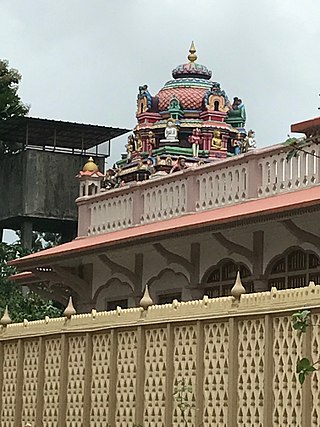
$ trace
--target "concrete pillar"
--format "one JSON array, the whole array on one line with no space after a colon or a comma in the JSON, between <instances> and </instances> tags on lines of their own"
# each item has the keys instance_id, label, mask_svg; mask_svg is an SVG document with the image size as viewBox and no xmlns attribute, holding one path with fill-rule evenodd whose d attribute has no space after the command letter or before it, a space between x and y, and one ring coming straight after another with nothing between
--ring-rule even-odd
<instances>
[{"instance_id":1,"label":"concrete pillar","mask_svg":"<svg viewBox=\"0 0 320 427\"><path fill-rule=\"evenodd\" d=\"M24 220L21 226L21 243L23 248L32 250L32 236L33 226L31 221L29 220Z\"/></svg>"},{"instance_id":2,"label":"concrete pillar","mask_svg":"<svg viewBox=\"0 0 320 427\"><path fill-rule=\"evenodd\" d=\"M267 282L263 274L264 249L264 231L260 230L253 233L253 246L254 260L253 265L254 287L254 291L259 292L267 290Z\"/></svg>"}]
</instances>

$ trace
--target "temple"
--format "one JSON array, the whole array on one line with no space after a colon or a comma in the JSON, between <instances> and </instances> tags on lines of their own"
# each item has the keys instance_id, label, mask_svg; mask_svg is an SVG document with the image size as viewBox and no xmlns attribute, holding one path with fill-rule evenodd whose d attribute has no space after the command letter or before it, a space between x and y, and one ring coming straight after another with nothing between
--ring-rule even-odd
<instances>
[{"instance_id":1,"label":"temple","mask_svg":"<svg viewBox=\"0 0 320 427\"><path fill-rule=\"evenodd\" d=\"M19 272L13 276L13 280L65 305L71 294L79 312L137 306L147 284L153 301L160 304L180 300L188 300L229 295L238 270L247 292L256 292L305 286L311 281L320 283L320 233L318 228L319 202L319 165L320 117L293 125L291 131L306 135L288 142L263 148L256 148L254 131L245 129L246 114L242 100L236 96L230 101L218 82L211 80L211 73L205 66L198 64L195 48L192 43L189 53L188 62L175 68L172 73L173 79L168 81L156 96L152 96L147 85L140 86L137 101L137 124L127 141L126 154L108 171L99 170L94 158L90 158L78 175L80 187L77 203L79 217L77 238L71 242L13 261Z\"/></svg>"},{"instance_id":2,"label":"temple","mask_svg":"<svg viewBox=\"0 0 320 427\"><path fill-rule=\"evenodd\" d=\"M113 177L116 172L122 182L128 182L134 180L142 180L169 173L177 161L183 158L183 167L201 165L223 159L255 147L254 142L245 129L246 114L244 105L239 97L234 97L232 104L218 82L211 80L212 73L207 67L196 62L197 58L195 46L192 42L188 57L189 62L178 66L172 70L172 77L156 95L152 96L146 84L139 87L136 116L137 124L132 134L128 138L126 153L117 164L118 172L113 169L109 172ZM175 170L182 169L179 161Z\"/></svg>"}]
</instances>

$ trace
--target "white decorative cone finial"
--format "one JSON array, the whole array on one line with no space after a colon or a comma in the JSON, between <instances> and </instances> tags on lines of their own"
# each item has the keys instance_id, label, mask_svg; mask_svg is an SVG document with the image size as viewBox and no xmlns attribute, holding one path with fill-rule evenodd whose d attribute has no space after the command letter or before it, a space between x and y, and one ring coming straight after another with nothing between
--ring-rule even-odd
<instances>
[{"instance_id":1,"label":"white decorative cone finial","mask_svg":"<svg viewBox=\"0 0 320 427\"><path fill-rule=\"evenodd\" d=\"M236 278L235 283L231 290L231 294L235 299L240 300L241 295L245 293L246 293L246 291L241 281L240 275L240 271L238 271L237 274Z\"/></svg>"},{"instance_id":2,"label":"white decorative cone finial","mask_svg":"<svg viewBox=\"0 0 320 427\"><path fill-rule=\"evenodd\" d=\"M140 301L140 306L145 310L146 310L151 306L154 304L154 303L151 297L149 292L148 285L146 285L145 288L143 296L141 300Z\"/></svg>"},{"instance_id":3,"label":"white decorative cone finial","mask_svg":"<svg viewBox=\"0 0 320 427\"><path fill-rule=\"evenodd\" d=\"M0 321L1 324L6 327L7 325L12 323L12 321L9 315L8 309L8 305L7 307L6 305L4 313Z\"/></svg>"},{"instance_id":4,"label":"white decorative cone finial","mask_svg":"<svg viewBox=\"0 0 320 427\"><path fill-rule=\"evenodd\" d=\"M70 295L68 304L64 311L63 315L69 319L71 318L71 316L76 314L76 311L73 305L72 297Z\"/></svg>"}]
</instances>

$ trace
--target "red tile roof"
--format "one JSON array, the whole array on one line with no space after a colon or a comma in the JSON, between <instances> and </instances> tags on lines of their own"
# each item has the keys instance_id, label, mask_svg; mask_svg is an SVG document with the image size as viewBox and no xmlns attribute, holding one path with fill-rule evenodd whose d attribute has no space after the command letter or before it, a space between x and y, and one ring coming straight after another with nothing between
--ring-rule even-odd
<instances>
[{"instance_id":1,"label":"red tile roof","mask_svg":"<svg viewBox=\"0 0 320 427\"><path fill-rule=\"evenodd\" d=\"M175 88L165 88L161 89L157 96L158 96L159 100L159 111L164 111L168 110L170 102L173 96L176 96L180 102L182 109L187 110L200 110L202 106L202 101L207 90L207 88L180 87L179 87Z\"/></svg>"},{"instance_id":2,"label":"red tile roof","mask_svg":"<svg viewBox=\"0 0 320 427\"><path fill-rule=\"evenodd\" d=\"M314 128L320 128L320 117L316 117L316 118L301 122L297 123L291 125L291 132L304 133Z\"/></svg>"},{"instance_id":3,"label":"red tile roof","mask_svg":"<svg viewBox=\"0 0 320 427\"><path fill-rule=\"evenodd\" d=\"M240 221L247 218L257 217L274 213L289 211L291 210L320 204L320 186L316 186L311 188L278 195L266 198L252 200L238 204L201 212L193 213L171 219L133 227L121 230L83 238L78 238L68 243L29 255L25 257L11 261L10 264L19 268L17 269L31 268L36 265L40 265L44 262L50 262L57 261L65 257L72 257L92 253L92 251L103 250L113 246L125 243L141 243L144 239L165 236L169 237L175 234L191 230L202 229L207 226Z\"/></svg>"}]
</instances>

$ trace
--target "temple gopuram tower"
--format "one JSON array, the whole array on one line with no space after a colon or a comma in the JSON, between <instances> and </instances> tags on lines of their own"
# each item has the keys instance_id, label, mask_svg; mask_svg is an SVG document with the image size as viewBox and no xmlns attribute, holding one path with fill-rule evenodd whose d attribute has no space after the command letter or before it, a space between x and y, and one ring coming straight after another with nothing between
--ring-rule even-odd
<instances>
[{"instance_id":1,"label":"temple gopuram tower","mask_svg":"<svg viewBox=\"0 0 320 427\"><path fill-rule=\"evenodd\" d=\"M198 165L218 160L237 154L237 147L241 146L246 136L245 125L246 117L244 105L238 97L233 98L232 104L219 82L212 80L212 72L205 66L198 63L195 46L192 42L189 52L187 63L179 65L172 70L172 77L155 96L151 95L146 84L139 87L136 116L138 122L132 135L128 138L127 153L117 164L121 170L120 175L124 181L141 180L151 177L151 172L162 173L170 173L176 161L182 158L187 166Z\"/></svg>"}]
</instances>

